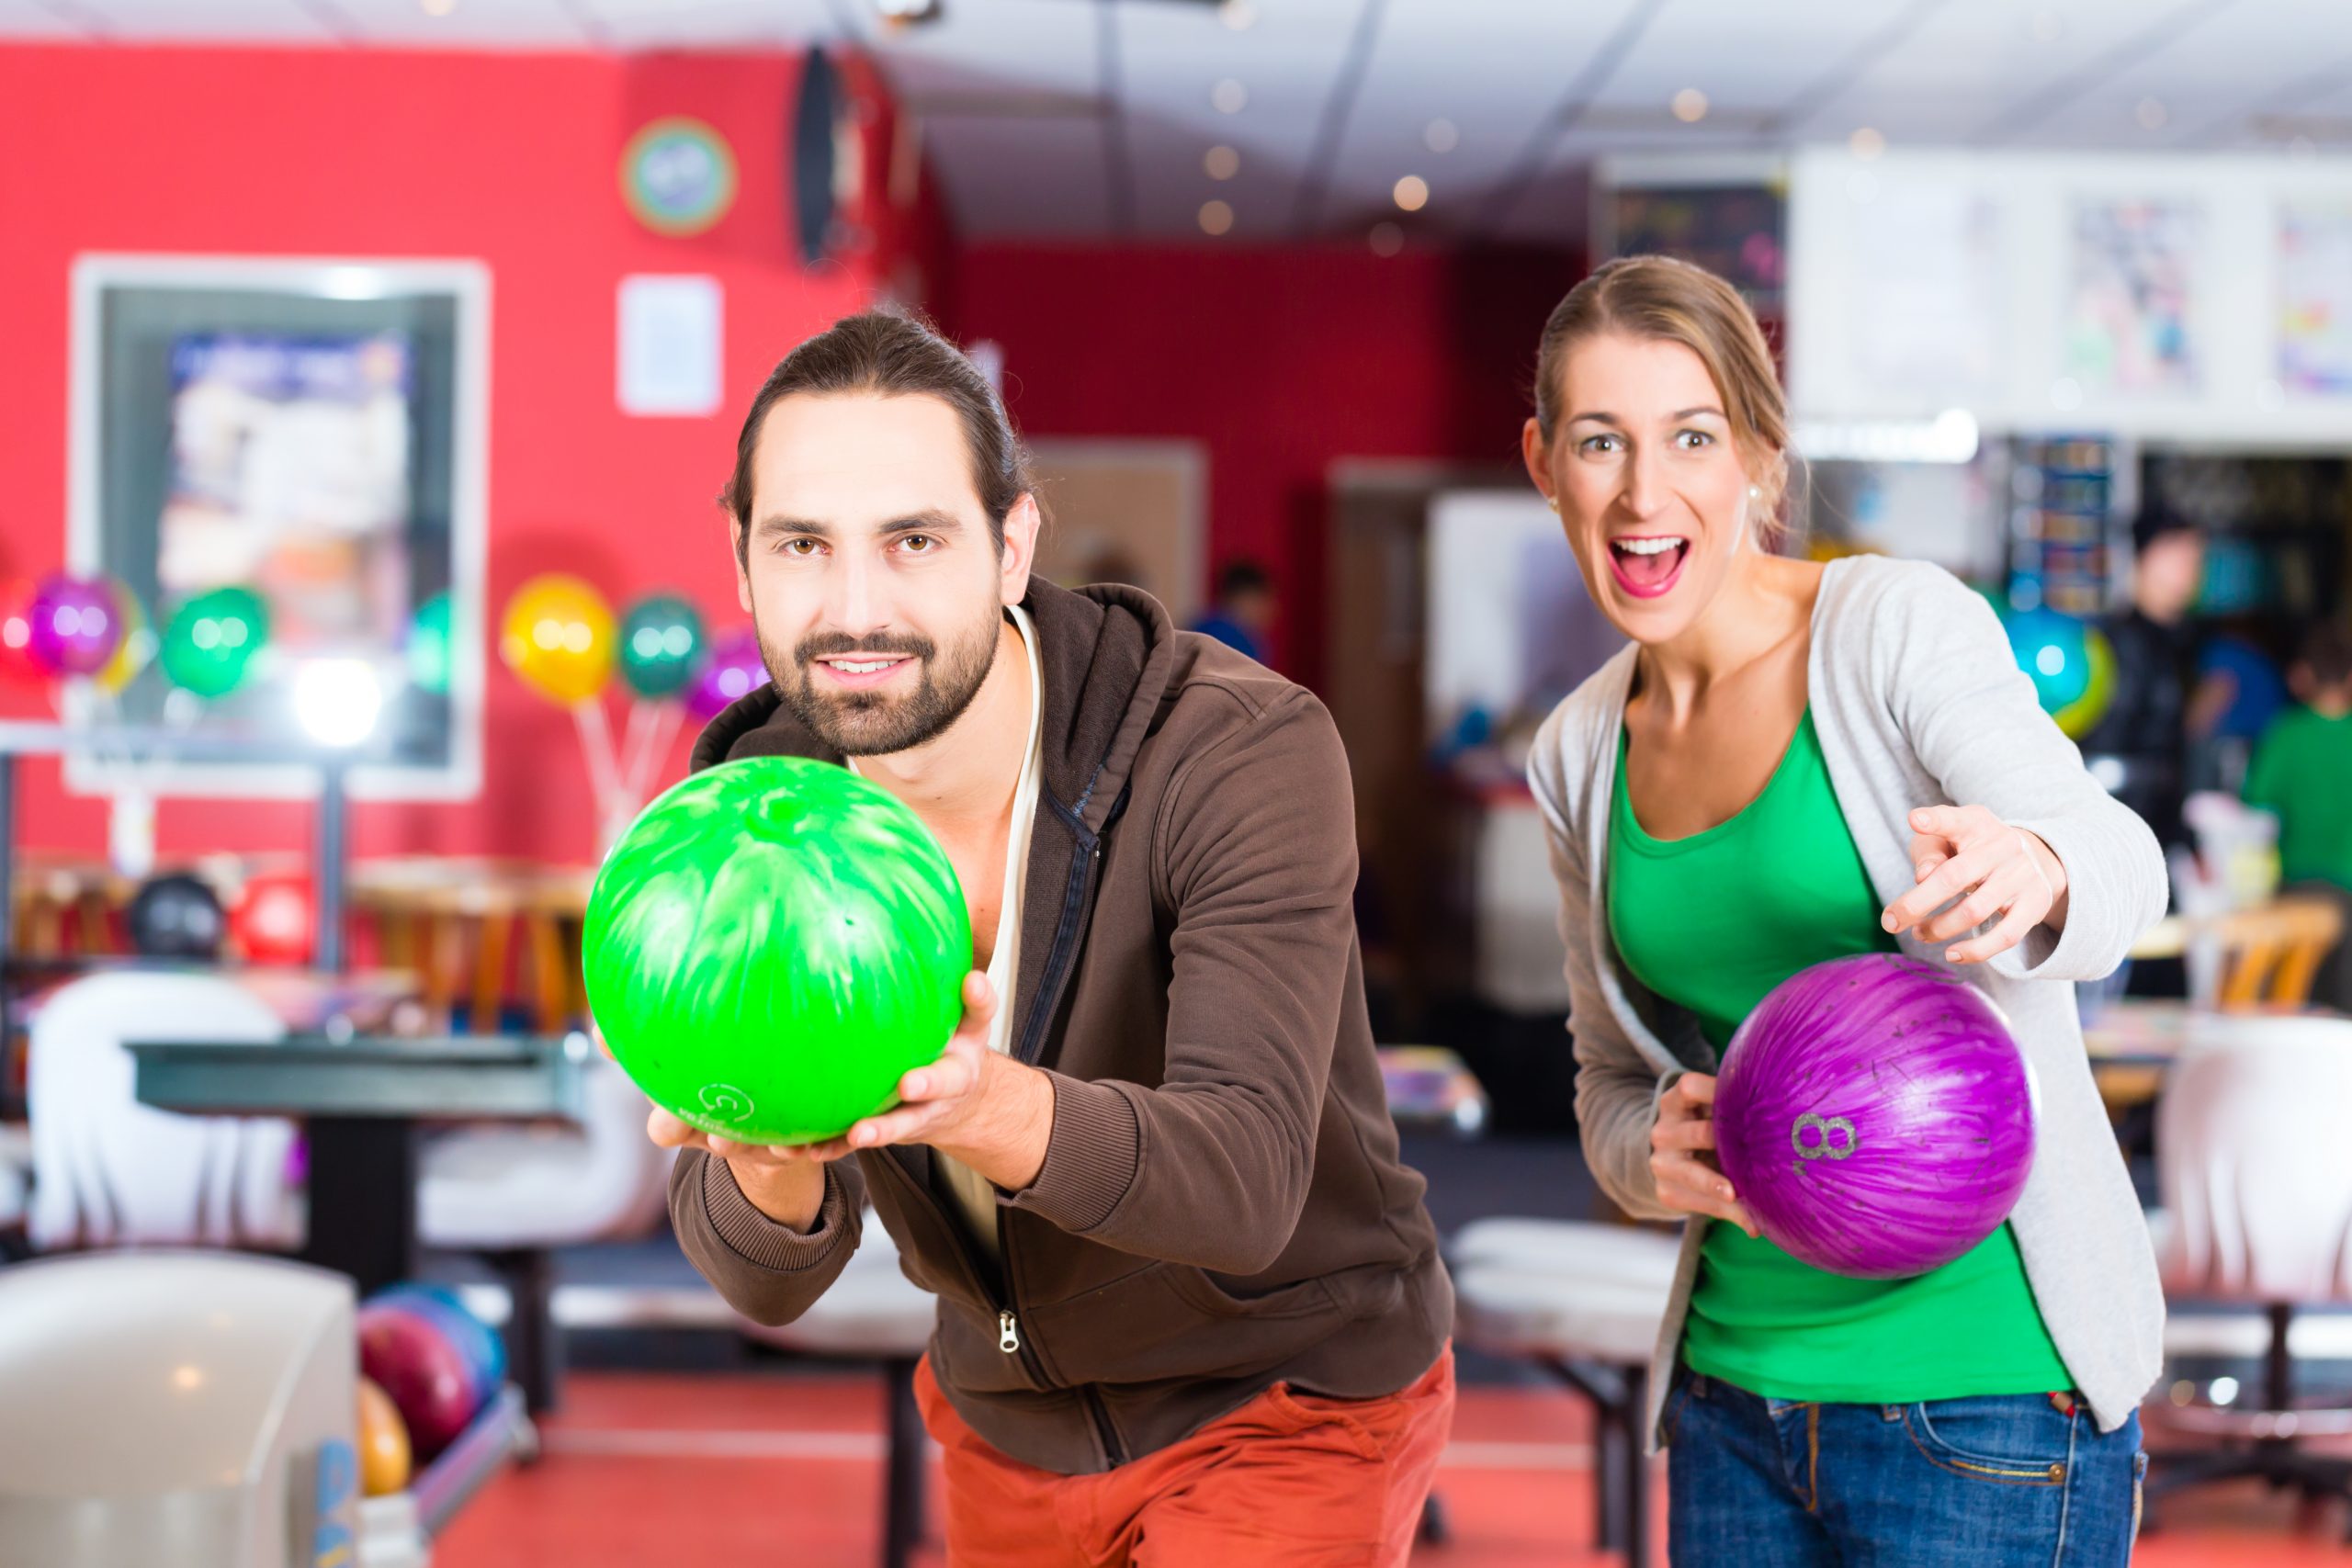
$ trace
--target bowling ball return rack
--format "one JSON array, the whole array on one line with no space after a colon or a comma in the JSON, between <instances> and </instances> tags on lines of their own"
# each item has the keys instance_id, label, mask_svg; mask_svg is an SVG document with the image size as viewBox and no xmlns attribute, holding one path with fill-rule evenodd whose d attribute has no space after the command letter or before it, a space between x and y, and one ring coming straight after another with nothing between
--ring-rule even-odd
<instances>
[{"instance_id":1,"label":"bowling ball return rack","mask_svg":"<svg viewBox=\"0 0 2352 1568\"><path fill-rule=\"evenodd\" d=\"M415 1038L366 1035L298 1035L266 1043L130 1041L136 1099L154 1108L187 1114L283 1116L303 1120L309 1135L309 1223L300 1260L348 1276L362 1299L417 1274L417 1130L420 1122L579 1121L584 1070L595 1049L576 1031L563 1036ZM552 1314L554 1268L546 1249L525 1249L483 1255L508 1290L512 1307L505 1329L512 1372L531 1415L553 1409L562 1356Z\"/></svg>"}]
</instances>

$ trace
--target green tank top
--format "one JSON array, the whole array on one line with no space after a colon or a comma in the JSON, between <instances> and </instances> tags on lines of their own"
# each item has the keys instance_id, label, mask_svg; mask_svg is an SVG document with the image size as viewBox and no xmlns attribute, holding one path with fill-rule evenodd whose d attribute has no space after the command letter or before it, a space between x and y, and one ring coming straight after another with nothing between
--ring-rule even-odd
<instances>
[{"instance_id":1,"label":"green tank top","mask_svg":"<svg viewBox=\"0 0 2352 1568\"><path fill-rule=\"evenodd\" d=\"M1880 906L1837 802L1809 709L1759 796L1732 818L1690 837L1661 841L1641 828L1628 797L1622 733L1612 805L1606 908L1611 935L1626 971L1655 994L1690 1010L1719 1054L1747 1012L1779 982L1815 962L1895 947L1879 925ZM1880 1404L2065 1390L2073 1386L2033 1301L2012 1230L2006 1224L1970 1253L1928 1274L1898 1280L1851 1280L1804 1265L1771 1244L1721 1223L1707 1229L1681 1349L1691 1370L1770 1398Z\"/></svg>"}]
</instances>

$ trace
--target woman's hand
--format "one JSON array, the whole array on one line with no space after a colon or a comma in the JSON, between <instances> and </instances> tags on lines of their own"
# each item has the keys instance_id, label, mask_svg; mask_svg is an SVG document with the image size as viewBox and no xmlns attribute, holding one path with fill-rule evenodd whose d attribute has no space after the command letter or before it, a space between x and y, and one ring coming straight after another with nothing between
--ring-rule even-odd
<instances>
[{"instance_id":1,"label":"woman's hand","mask_svg":"<svg viewBox=\"0 0 2352 1568\"><path fill-rule=\"evenodd\" d=\"M1759 1231L1714 1162L1712 1112L1716 1083L1714 1077L1694 1073L1682 1076L1658 1099L1657 1121L1652 1128L1650 1167L1660 1202L1668 1208L1729 1221L1755 1238Z\"/></svg>"},{"instance_id":2,"label":"woman's hand","mask_svg":"<svg viewBox=\"0 0 2352 1568\"><path fill-rule=\"evenodd\" d=\"M1914 929L1921 942L1946 942L2000 915L1998 923L1978 937L1949 948L1944 956L1954 964L1984 962L2017 945L2039 924L2064 930L2069 880L2063 863L2039 836L2003 822L1984 807L1927 807L1910 813L1911 855L1918 886L1885 909L1882 926L1892 934Z\"/></svg>"}]
</instances>

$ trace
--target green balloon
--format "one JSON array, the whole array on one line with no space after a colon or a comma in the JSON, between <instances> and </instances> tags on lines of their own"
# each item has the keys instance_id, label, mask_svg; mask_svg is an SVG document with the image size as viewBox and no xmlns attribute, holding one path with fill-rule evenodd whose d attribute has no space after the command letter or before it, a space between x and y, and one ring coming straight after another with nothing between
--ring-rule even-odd
<instances>
[{"instance_id":1,"label":"green balloon","mask_svg":"<svg viewBox=\"0 0 2352 1568\"><path fill-rule=\"evenodd\" d=\"M413 684L434 694L448 693L451 676L451 606L447 593L436 593L419 605L413 616L407 651L407 662Z\"/></svg>"},{"instance_id":2,"label":"green balloon","mask_svg":"<svg viewBox=\"0 0 2352 1568\"><path fill-rule=\"evenodd\" d=\"M835 765L774 756L729 762L692 776L651 802L616 845L594 883L583 934L583 969L590 1009L616 1060L647 1096L696 1128L738 1141L775 1145L837 1138L858 1120L891 1108L904 1073L937 1059L962 1016L961 986L975 959L967 911L955 870L919 818L888 793Z\"/></svg>"},{"instance_id":3,"label":"green balloon","mask_svg":"<svg viewBox=\"0 0 2352 1568\"><path fill-rule=\"evenodd\" d=\"M618 656L622 677L638 695L654 699L677 694L693 679L703 659L706 640L701 616L690 603L674 594L656 594L643 599L628 610L620 625Z\"/></svg>"},{"instance_id":4,"label":"green balloon","mask_svg":"<svg viewBox=\"0 0 2352 1568\"><path fill-rule=\"evenodd\" d=\"M269 622L266 605L252 590L231 586L198 594L181 604L165 629L159 658L168 680L201 696L214 699L233 690L244 680L253 659L268 641Z\"/></svg>"}]
</instances>

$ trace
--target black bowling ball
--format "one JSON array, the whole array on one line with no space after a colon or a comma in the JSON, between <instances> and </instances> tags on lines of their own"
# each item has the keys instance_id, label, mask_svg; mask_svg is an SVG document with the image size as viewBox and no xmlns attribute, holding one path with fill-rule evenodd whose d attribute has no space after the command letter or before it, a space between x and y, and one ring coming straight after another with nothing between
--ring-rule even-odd
<instances>
[{"instance_id":1,"label":"black bowling ball","mask_svg":"<svg viewBox=\"0 0 2352 1568\"><path fill-rule=\"evenodd\" d=\"M166 874L153 877L141 885L128 908L127 921L132 950L143 956L211 961L219 958L227 931L226 918L219 897L204 880L188 874Z\"/></svg>"}]
</instances>

